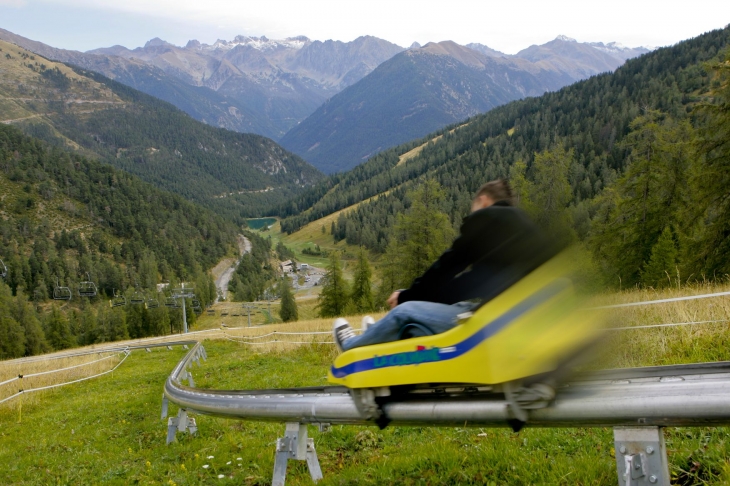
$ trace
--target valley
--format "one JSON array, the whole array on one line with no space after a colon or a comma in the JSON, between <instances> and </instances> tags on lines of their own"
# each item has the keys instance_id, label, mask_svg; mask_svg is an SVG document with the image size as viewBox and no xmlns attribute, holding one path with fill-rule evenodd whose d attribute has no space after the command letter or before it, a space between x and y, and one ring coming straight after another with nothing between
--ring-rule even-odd
<instances>
[{"instance_id":1,"label":"valley","mask_svg":"<svg viewBox=\"0 0 730 486\"><path fill-rule=\"evenodd\" d=\"M13 484L269 484L280 425L197 416L197 436L179 433L175 442L165 446L166 426L159 414L161 388L182 356L182 339L203 339L209 359L189 368L188 387L229 390L324 386L337 363L333 320L343 316L358 334L364 316L384 317L392 291L410 287L467 228L474 195L484 182L501 179L511 184L493 203L518 206L515 212L548 247L567 248L576 270L557 282L587 298L579 312L605 311L608 321L593 360L579 370L728 361L730 239L730 25L661 48L624 47L614 42L580 42L564 35L506 54L484 44L442 40L403 47L372 35L354 34L346 40L314 40L304 36L235 35L212 42L171 43L157 37L134 49L115 44L83 52L59 49L0 28L0 460L4 481ZM326 484L612 484L616 478L616 455L608 428L489 430L458 421L455 428L335 426L314 436ZM671 481L679 485L729 483L727 429L708 427L698 415L690 427L666 428ZM388 418L385 394L377 401L342 405ZM501 412L513 427L515 411L534 418L543 412L518 407L514 400ZM289 484L311 484L304 465L289 465ZM467 380L470 387L499 387L510 400L508 382ZM416 352L457 349L416 340ZM525 339L519 342L541 352L552 344ZM539 406L560 407L565 403L545 394ZM587 327L583 318L572 321L567 337ZM620 419L641 421L647 407ZM412 380L386 391L395 398ZM511 302L496 319L522 308ZM484 233L479 245L504 236ZM559 361L552 354L542 373ZM474 271L474 260L456 275ZM170 397L170 417L179 410Z\"/></svg>"}]
</instances>

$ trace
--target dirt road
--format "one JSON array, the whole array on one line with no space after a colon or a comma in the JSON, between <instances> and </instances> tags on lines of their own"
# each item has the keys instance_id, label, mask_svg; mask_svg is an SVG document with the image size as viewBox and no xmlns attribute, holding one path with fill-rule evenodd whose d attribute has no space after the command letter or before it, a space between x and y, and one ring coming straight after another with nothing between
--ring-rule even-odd
<instances>
[{"instance_id":1,"label":"dirt road","mask_svg":"<svg viewBox=\"0 0 730 486\"><path fill-rule=\"evenodd\" d=\"M213 268L212 273L214 277L216 286L220 295L225 299L228 291L228 285L237 266L241 259L226 258ZM251 242L242 235L238 234L238 243L240 255L243 255L251 251ZM216 297L216 303L218 300Z\"/></svg>"}]
</instances>

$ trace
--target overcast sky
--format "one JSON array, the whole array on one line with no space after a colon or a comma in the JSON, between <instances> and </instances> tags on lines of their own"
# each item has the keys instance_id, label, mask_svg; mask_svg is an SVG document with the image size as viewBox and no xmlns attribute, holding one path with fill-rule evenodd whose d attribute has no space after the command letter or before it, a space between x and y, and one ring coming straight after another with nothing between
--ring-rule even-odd
<instances>
[{"instance_id":1,"label":"overcast sky","mask_svg":"<svg viewBox=\"0 0 730 486\"><path fill-rule=\"evenodd\" d=\"M533 44L542 44L562 34L583 42L616 41L628 46L664 46L725 26L730 22L730 0L698 0L693 2L670 0L615 0L611 1L569 0L306 0L0 0L0 27L26 37L60 48L86 50L118 44L131 48L141 46L149 39L159 37L179 46L192 39L211 44L218 38L229 40L240 34L278 39L302 34L314 40L333 40L350 41L362 35L373 35L406 47L415 41L424 44L430 41L452 40L461 44L477 42L511 54Z\"/></svg>"}]
</instances>

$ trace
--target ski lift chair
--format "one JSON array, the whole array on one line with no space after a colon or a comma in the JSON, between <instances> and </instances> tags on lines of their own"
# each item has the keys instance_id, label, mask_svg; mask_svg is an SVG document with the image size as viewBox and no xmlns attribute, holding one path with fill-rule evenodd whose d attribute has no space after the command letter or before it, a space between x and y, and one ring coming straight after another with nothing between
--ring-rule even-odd
<instances>
[{"instance_id":1,"label":"ski lift chair","mask_svg":"<svg viewBox=\"0 0 730 486\"><path fill-rule=\"evenodd\" d=\"M213 309L207 309L207 315L211 315L214 316L215 314L215 310Z\"/></svg>"},{"instance_id":2,"label":"ski lift chair","mask_svg":"<svg viewBox=\"0 0 730 486\"><path fill-rule=\"evenodd\" d=\"M72 299L72 293L69 287L60 286L57 279L56 285L53 291L53 300L65 300L67 301Z\"/></svg>"},{"instance_id":3,"label":"ski lift chair","mask_svg":"<svg viewBox=\"0 0 730 486\"><path fill-rule=\"evenodd\" d=\"M110 307L115 308L115 307L126 306L127 303L126 298L123 294L118 294L115 289L114 292L114 297L109 301L110 303Z\"/></svg>"},{"instance_id":4,"label":"ski lift chair","mask_svg":"<svg viewBox=\"0 0 730 486\"><path fill-rule=\"evenodd\" d=\"M166 298L165 303L164 305L169 308L178 308L182 307L178 300L171 296L170 296Z\"/></svg>"},{"instance_id":5,"label":"ski lift chair","mask_svg":"<svg viewBox=\"0 0 730 486\"><path fill-rule=\"evenodd\" d=\"M135 291L130 298L130 304L136 305L140 305L145 303L145 297L139 290L135 290Z\"/></svg>"},{"instance_id":6,"label":"ski lift chair","mask_svg":"<svg viewBox=\"0 0 730 486\"><path fill-rule=\"evenodd\" d=\"M148 309L152 309L159 308L160 305L158 300L154 298L148 298L144 306Z\"/></svg>"},{"instance_id":7,"label":"ski lift chair","mask_svg":"<svg viewBox=\"0 0 730 486\"><path fill-rule=\"evenodd\" d=\"M98 291L97 287L93 281L92 282L88 273L87 274L87 281L83 281L79 283L79 287L78 292L79 292L79 296L84 297L95 297Z\"/></svg>"}]
</instances>

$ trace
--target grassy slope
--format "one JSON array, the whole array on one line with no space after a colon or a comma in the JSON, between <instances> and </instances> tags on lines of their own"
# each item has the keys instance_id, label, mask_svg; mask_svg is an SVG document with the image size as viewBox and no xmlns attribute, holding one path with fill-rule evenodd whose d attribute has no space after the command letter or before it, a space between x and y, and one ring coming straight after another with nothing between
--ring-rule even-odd
<instances>
[{"instance_id":1,"label":"grassy slope","mask_svg":"<svg viewBox=\"0 0 730 486\"><path fill-rule=\"evenodd\" d=\"M199 436L193 438L179 433L177 443L165 446L166 422L159 415L162 383L183 353L178 346L172 351L135 352L114 374L52 391L23 406L20 417L18 400L0 408L0 463L4 464L3 481L9 484L269 484L273 468L274 440L283 433L283 425L228 420L198 415ZM507 430L447 428L386 428L337 426L324 435L312 430L324 474L323 484L616 484L611 429L527 429L517 434ZM286 352L266 352L226 341L207 341L208 362L193 370L197 386L223 388L287 387L325 384L325 372L335 354L331 346L302 347ZM724 324L660 330L640 330L623 333L616 345L622 352L612 353L606 365L645 365L730 359L729 337ZM669 428L666 432L671 471L677 484L727 484L730 480L728 428ZM668 308L627 309L615 316L624 325L679 321L691 314L696 319L730 317L730 305L721 300L675 304ZM683 289L659 293L629 292L605 298L609 301L633 301L727 289L723 287ZM304 464L290 464L287 485L311 484ZM286 325L291 329L317 329L329 323L322 320ZM273 328L268 327L247 332L255 336Z\"/></svg>"}]
</instances>

